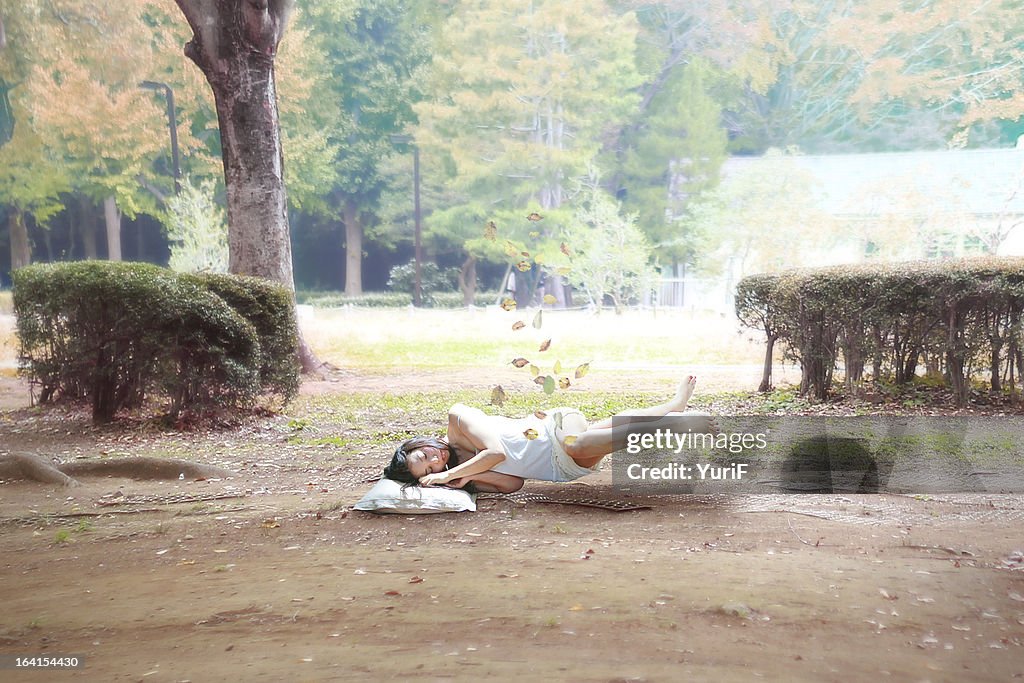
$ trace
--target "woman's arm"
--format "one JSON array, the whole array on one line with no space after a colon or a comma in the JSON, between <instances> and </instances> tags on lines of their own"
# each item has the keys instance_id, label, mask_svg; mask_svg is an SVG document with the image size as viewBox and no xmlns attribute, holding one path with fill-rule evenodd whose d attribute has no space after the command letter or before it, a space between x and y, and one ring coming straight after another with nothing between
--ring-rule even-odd
<instances>
[{"instance_id":1,"label":"woman's arm","mask_svg":"<svg viewBox=\"0 0 1024 683\"><path fill-rule=\"evenodd\" d=\"M488 471L505 460L506 456L503 450L487 449L482 451L467 461L455 467L445 471L426 475L419 480L421 485L428 486L447 484L451 480L470 476Z\"/></svg>"},{"instance_id":2,"label":"woman's arm","mask_svg":"<svg viewBox=\"0 0 1024 683\"><path fill-rule=\"evenodd\" d=\"M449 481L447 485L458 488L462 488L471 481L477 492L514 493L522 488L525 480L520 477L490 470L485 472Z\"/></svg>"}]
</instances>

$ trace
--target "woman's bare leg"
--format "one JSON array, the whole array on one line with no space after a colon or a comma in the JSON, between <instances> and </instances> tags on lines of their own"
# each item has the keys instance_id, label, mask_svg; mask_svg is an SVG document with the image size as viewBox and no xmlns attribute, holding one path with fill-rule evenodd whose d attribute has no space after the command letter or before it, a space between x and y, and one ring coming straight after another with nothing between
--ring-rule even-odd
<instances>
[{"instance_id":1,"label":"woman's bare leg","mask_svg":"<svg viewBox=\"0 0 1024 683\"><path fill-rule=\"evenodd\" d=\"M633 417L682 417L695 388L696 380L695 376L688 376L680 385L674 397L668 402L649 408L633 409L621 412L610 418L597 422L574 433L570 425L565 424L567 436L575 436L566 443L562 437L564 450L578 464L583 467L593 467L606 456L625 446L614 441L616 435L612 427L614 418ZM693 432L715 432L718 426L712 417L701 414L693 414L693 424L687 427ZM677 428L679 423L673 423Z\"/></svg>"},{"instance_id":2,"label":"woman's bare leg","mask_svg":"<svg viewBox=\"0 0 1024 683\"><path fill-rule=\"evenodd\" d=\"M674 397L666 403L648 408L631 409L619 413L612 417L594 423L589 429L611 428L615 417L657 417L664 416L671 412L684 412L687 408L688 402L694 391L696 384L696 377L689 374L680 384Z\"/></svg>"}]
</instances>

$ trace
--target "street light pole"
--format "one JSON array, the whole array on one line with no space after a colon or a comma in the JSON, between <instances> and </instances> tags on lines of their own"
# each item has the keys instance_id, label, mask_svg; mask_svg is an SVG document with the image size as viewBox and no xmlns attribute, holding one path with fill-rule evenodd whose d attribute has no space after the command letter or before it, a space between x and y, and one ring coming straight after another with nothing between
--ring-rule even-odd
<instances>
[{"instance_id":1,"label":"street light pole","mask_svg":"<svg viewBox=\"0 0 1024 683\"><path fill-rule=\"evenodd\" d=\"M167 104L167 112L172 158L175 194L181 194L181 185L180 181L181 175L176 120L176 111L173 91L170 86L165 83L152 81L144 81L139 84L141 88L153 90L163 90Z\"/></svg>"},{"instance_id":2,"label":"street light pole","mask_svg":"<svg viewBox=\"0 0 1024 683\"><path fill-rule=\"evenodd\" d=\"M414 239L415 275L413 301L416 308L422 305L421 287L422 277L422 238L420 192L420 158L418 145L413 144L414 164Z\"/></svg>"},{"instance_id":3,"label":"street light pole","mask_svg":"<svg viewBox=\"0 0 1024 683\"><path fill-rule=\"evenodd\" d=\"M413 150L414 172L414 254L415 274L413 296L413 305L420 308L422 301L422 236L420 190L420 158L418 146L411 135L403 134L396 134L389 136L392 142L398 144L410 144Z\"/></svg>"}]
</instances>

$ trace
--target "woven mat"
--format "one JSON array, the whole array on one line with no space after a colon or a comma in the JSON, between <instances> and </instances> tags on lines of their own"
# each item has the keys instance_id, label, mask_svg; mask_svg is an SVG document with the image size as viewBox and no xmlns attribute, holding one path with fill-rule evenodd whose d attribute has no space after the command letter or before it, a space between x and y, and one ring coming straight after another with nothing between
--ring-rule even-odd
<instances>
[{"instance_id":1,"label":"woven mat","mask_svg":"<svg viewBox=\"0 0 1024 683\"><path fill-rule=\"evenodd\" d=\"M96 505L104 507L128 505L148 505L183 504L205 502L209 501L242 498L247 496L243 493L193 494L178 493L163 495L130 494L106 496L96 501Z\"/></svg>"},{"instance_id":2,"label":"woven mat","mask_svg":"<svg viewBox=\"0 0 1024 683\"><path fill-rule=\"evenodd\" d=\"M505 500L524 505L530 503L537 503L589 507L615 511L627 511L652 509L653 506L620 500L611 500L588 497L582 497L573 495L556 497L543 494L528 492L516 492L511 494L483 493L478 495L478 500L490 499L497 500Z\"/></svg>"}]
</instances>

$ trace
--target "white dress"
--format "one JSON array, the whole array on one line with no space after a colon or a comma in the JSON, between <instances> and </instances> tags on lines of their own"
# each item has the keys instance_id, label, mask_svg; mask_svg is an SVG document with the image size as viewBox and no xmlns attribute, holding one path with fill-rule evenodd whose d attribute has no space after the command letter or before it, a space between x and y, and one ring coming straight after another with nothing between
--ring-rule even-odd
<instances>
[{"instance_id":1,"label":"white dress","mask_svg":"<svg viewBox=\"0 0 1024 683\"><path fill-rule=\"evenodd\" d=\"M528 427L523 427L520 421L516 427L508 427L500 432L499 436L506 457L503 462L492 468L493 471L523 478L559 482L571 481L597 471L600 467L585 468L576 463L564 450L556 432L555 415L559 413L563 416L569 413L579 413L575 409L561 408L552 411L542 420L536 420L537 438L529 439L523 434Z\"/></svg>"}]
</instances>

